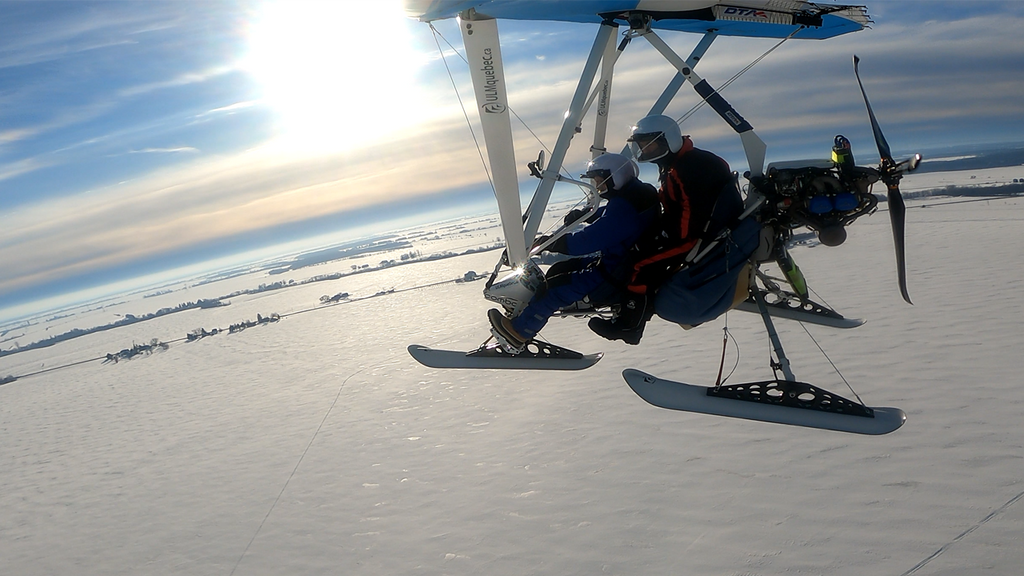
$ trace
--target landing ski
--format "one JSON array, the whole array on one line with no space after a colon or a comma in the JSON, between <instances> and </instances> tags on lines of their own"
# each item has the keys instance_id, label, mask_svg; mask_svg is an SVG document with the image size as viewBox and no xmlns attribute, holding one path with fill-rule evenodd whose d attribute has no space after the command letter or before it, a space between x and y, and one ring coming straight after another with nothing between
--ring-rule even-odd
<instances>
[{"instance_id":1,"label":"landing ski","mask_svg":"<svg viewBox=\"0 0 1024 576\"><path fill-rule=\"evenodd\" d=\"M434 349L420 345L410 345L407 350L415 360L428 367L446 369L512 369L535 370L582 370L594 365L603 357L603 353L590 354L586 355L550 344L535 344L531 342L523 352L514 355L507 352L498 345L485 346L470 352Z\"/></svg>"},{"instance_id":2,"label":"landing ski","mask_svg":"<svg viewBox=\"0 0 1024 576\"><path fill-rule=\"evenodd\" d=\"M698 386L662 379L634 369L627 369L623 371L623 378L639 396L652 405L663 408L751 420L870 435L888 434L901 427L907 418L901 409L885 407L870 408L803 383L778 381L726 386L717 388Z\"/></svg>"},{"instance_id":3,"label":"landing ski","mask_svg":"<svg viewBox=\"0 0 1024 576\"><path fill-rule=\"evenodd\" d=\"M865 323L864 319L848 318L824 306L808 301L805 305L796 300L789 302L765 303L766 308L769 314L774 317L836 328L845 329L855 328ZM754 313L759 313L759 309L755 299L751 297L734 307L738 310Z\"/></svg>"}]
</instances>

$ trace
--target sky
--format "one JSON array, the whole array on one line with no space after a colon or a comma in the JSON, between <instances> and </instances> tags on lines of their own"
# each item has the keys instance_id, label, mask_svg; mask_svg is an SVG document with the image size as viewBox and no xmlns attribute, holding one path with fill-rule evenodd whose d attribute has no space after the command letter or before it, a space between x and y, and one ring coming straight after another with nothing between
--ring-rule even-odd
<instances>
[{"instance_id":1,"label":"sky","mask_svg":"<svg viewBox=\"0 0 1024 576\"><path fill-rule=\"evenodd\" d=\"M152 1L0 2L0 322L107 292L192 274L231 262L267 257L411 224L495 208L474 138L452 83L465 103L473 98L456 22L436 21L437 39L428 25L405 17L397 2L329 2L216 2ZM722 92L768 144L768 160L826 157L834 134L847 134L861 163L877 162L862 102L852 72L852 54L861 56L861 75L895 156L922 150L933 157L958 146L1024 142L1024 56L1019 37L1024 21L1024 2L936 1L867 2L872 28L826 41L789 41ZM533 193L525 165L543 145L551 147L597 26L565 23L501 21L500 27L511 106L527 125L514 125L523 192ZM648 45L636 40L618 63L608 143L622 142L675 72ZM716 87L777 43L772 40L720 38L696 70ZM710 110L701 109L682 126L698 146L716 151L742 171L744 162L738 140ZM590 136L586 123L566 167L583 170ZM662 36L684 57L700 38L667 32ZM686 87L667 112L679 118L697 102Z\"/></svg>"}]
</instances>

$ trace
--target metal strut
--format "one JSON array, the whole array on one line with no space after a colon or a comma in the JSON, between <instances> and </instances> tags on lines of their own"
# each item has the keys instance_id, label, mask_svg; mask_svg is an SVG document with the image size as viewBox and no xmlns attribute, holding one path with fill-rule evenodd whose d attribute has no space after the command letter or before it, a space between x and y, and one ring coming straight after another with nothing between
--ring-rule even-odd
<instances>
[{"instance_id":1,"label":"metal strut","mask_svg":"<svg viewBox=\"0 0 1024 576\"><path fill-rule=\"evenodd\" d=\"M599 65L603 59L609 40L619 26L613 22L602 22L561 128L547 169L542 172L543 177L534 194L529 215L525 227L524 235L531 243L536 235L548 201L569 147L571 140L582 117L591 87L597 75Z\"/></svg>"},{"instance_id":2,"label":"metal strut","mask_svg":"<svg viewBox=\"0 0 1024 576\"><path fill-rule=\"evenodd\" d=\"M774 352L778 360L777 364L773 365L773 369L781 369L786 380L793 381L797 380L790 366L790 362L786 356L780 339L766 306L764 292L754 287L752 293L757 305L773 347Z\"/></svg>"},{"instance_id":3,"label":"metal strut","mask_svg":"<svg viewBox=\"0 0 1024 576\"><path fill-rule=\"evenodd\" d=\"M460 24L481 123L481 127L490 166L492 179L510 263L516 266L522 265L528 257L526 241L522 233L521 222L522 214L511 124L497 24L494 19L477 14L472 8L460 14Z\"/></svg>"},{"instance_id":4,"label":"metal strut","mask_svg":"<svg viewBox=\"0 0 1024 576\"><path fill-rule=\"evenodd\" d=\"M740 137L747 158L749 170L752 176L762 176L766 152L766 145L755 133L752 126L706 81L693 71L693 66L683 59L658 35L648 25L640 34L671 64L676 68L677 72L693 85L695 90L733 129Z\"/></svg>"},{"instance_id":5,"label":"metal strut","mask_svg":"<svg viewBox=\"0 0 1024 576\"><path fill-rule=\"evenodd\" d=\"M663 114L682 86L686 83L688 78L678 71L665 88L657 100L648 111L647 116ZM691 52L685 62L690 69L694 68L704 56L718 35L718 30L710 29L704 35L700 41ZM631 150L627 143L620 152L625 155L631 155ZM642 32L631 32L631 34L642 35Z\"/></svg>"}]
</instances>

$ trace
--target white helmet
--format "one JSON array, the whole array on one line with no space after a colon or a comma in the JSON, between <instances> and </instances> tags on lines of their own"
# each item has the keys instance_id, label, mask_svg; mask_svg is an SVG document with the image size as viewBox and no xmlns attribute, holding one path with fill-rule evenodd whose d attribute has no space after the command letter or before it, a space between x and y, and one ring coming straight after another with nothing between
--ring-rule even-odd
<instances>
[{"instance_id":1,"label":"white helmet","mask_svg":"<svg viewBox=\"0 0 1024 576\"><path fill-rule=\"evenodd\" d=\"M683 138L679 126L673 118L663 115L653 115L642 118L632 129L632 134L627 140L631 145L634 154L638 161L645 162L655 161L670 153L677 153L683 147Z\"/></svg>"},{"instance_id":2,"label":"white helmet","mask_svg":"<svg viewBox=\"0 0 1024 576\"><path fill-rule=\"evenodd\" d=\"M587 166L587 171L581 177L593 179L600 190L604 184L607 189L616 190L620 189L629 182L639 176L639 167L631 158L617 153L606 153L590 161Z\"/></svg>"}]
</instances>

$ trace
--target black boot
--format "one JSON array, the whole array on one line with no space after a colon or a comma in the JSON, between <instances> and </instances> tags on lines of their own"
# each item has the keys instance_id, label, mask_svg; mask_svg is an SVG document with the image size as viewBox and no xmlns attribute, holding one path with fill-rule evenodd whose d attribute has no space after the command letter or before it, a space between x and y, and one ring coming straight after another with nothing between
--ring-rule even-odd
<instances>
[{"instance_id":1,"label":"black boot","mask_svg":"<svg viewBox=\"0 0 1024 576\"><path fill-rule=\"evenodd\" d=\"M649 298L645 295L632 295L620 304L618 316L613 321L600 318L592 318L587 325L595 333L609 340L621 340L631 345L637 345L641 340L646 323L653 315L653 308L649 304Z\"/></svg>"},{"instance_id":2,"label":"black boot","mask_svg":"<svg viewBox=\"0 0 1024 576\"><path fill-rule=\"evenodd\" d=\"M639 325L632 327L624 327L617 322L601 318L595 317L588 322L588 327L595 333L609 340L621 340L628 344L635 345L639 344L642 337L646 321L642 321Z\"/></svg>"}]
</instances>

